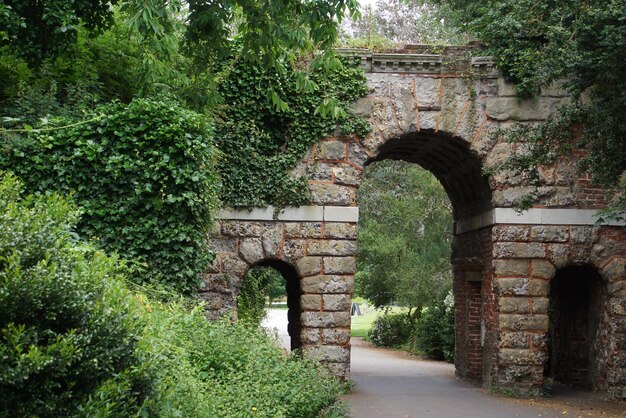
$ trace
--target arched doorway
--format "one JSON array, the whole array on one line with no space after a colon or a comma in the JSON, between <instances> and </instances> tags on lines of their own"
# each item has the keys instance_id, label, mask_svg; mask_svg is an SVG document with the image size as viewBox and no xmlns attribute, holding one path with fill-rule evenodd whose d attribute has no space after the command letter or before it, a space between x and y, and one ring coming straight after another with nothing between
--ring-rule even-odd
<instances>
[{"instance_id":1,"label":"arched doorway","mask_svg":"<svg viewBox=\"0 0 626 418\"><path fill-rule=\"evenodd\" d=\"M587 265L580 266L570 266L557 271L550 284L549 303L549 321L548 349L549 357L545 370L545 376L563 384L586 388L591 388L597 385L595 381L598 368L598 357L597 336L601 326L601 319L606 293L602 279L594 267Z\"/></svg>"},{"instance_id":2,"label":"arched doorway","mask_svg":"<svg viewBox=\"0 0 626 418\"><path fill-rule=\"evenodd\" d=\"M271 259L269 260L262 260L252 265L248 272L244 275L238 301L245 295L245 290L247 285L246 280L254 280L259 278L250 276L250 273L260 274L263 276L270 277L276 274L281 276L287 294L286 318L288 323L287 328L289 339L288 347L292 351L298 350L302 348L301 301L302 292L300 282L300 278L295 268L290 264L284 261ZM261 302L265 303L265 297L268 290L267 287L273 285L270 283L254 283L252 293L261 290L263 301ZM260 268L271 269L263 274ZM262 282L265 277L261 277ZM265 289L258 289L262 287Z\"/></svg>"},{"instance_id":3,"label":"arched doorway","mask_svg":"<svg viewBox=\"0 0 626 418\"><path fill-rule=\"evenodd\" d=\"M451 260L453 272L453 289L455 305L455 361L457 376L478 380L491 373L491 353L497 351L497 312L487 306L496 299L491 284L492 245L491 226L492 193L487 176L483 174L481 158L471 150L470 145L466 140L444 132L431 130L421 130L387 140L379 148L376 155L365 162L365 166L374 162L388 159L405 161L417 164L429 171L437 178L445 190L452 204L453 225L452 253Z\"/></svg>"}]
</instances>

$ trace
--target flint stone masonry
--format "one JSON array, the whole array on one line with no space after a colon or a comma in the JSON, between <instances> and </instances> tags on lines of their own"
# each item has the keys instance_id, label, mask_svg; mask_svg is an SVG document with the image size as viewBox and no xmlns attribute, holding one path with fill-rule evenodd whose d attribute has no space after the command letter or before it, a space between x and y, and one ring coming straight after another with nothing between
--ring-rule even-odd
<instances>
[{"instance_id":1,"label":"flint stone masonry","mask_svg":"<svg viewBox=\"0 0 626 418\"><path fill-rule=\"evenodd\" d=\"M434 173L448 193L453 209L452 263L456 326L455 369L458 377L482 381L484 385L525 395L539 395L555 359L548 354L560 351L549 337L549 308L566 294L554 287L555 278L574 267L580 271L562 281L567 286L586 282L578 276L594 271L600 281L588 309L598 327L593 349L594 359L586 364L586 371L572 373L609 397L626 398L626 233L624 220L595 224L607 201L604 192L591 184L588 175L579 175L575 165L580 156L573 155L552 166L539 167L539 188L525 184L523 178L508 171L485 177L483 169L497 166L526 147L503 142L495 132L519 122L533 126L549 117L559 105L569 101L559 81L531 100L515 96L515 86L501 76L490 57L468 57L471 47L447 47L437 53L429 46L408 46L401 53L381 54L355 49L340 51L365 69L370 93L353 104L353 114L367 119L373 129L364 137L332 135L313 144L292 172L308 179L310 204L299 208L222 209L209 239L216 257L204 274L199 296L206 301L207 318L233 317L239 290L248 269L259 264L276 267L287 280L291 337L304 352L321 360L337 377L349 379L351 297L354 290L359 212L356 197L367 164L386 159L398 159L418 164ZM514 206L530 192L539 196L534 207L519 213ZM573 319L586 316L586 311L561 312ZM580 310L575 302L565 305Z\"/></svg>"}]
</instances>

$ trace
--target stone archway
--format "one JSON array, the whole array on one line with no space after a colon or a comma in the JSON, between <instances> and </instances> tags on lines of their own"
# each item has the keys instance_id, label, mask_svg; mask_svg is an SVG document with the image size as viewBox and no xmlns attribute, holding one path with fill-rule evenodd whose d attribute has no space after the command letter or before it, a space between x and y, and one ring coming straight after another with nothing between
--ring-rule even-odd
<instances>
[{"instance_id":1,"label":"stone archway","mask_svg":"<svg viewBox=\"0 0 626 418\"><path fill-rule=\"evenodd\" d=\"M516 97L513 86L505 81L487 58L468 59L464 48L451 48L442 55L406 54L377 54L364 51L353 51L366 71L371 93L356 104L354 114L367 118L374 129L364 138L332 136L315 143L291 174L308 178L311 206L284 209L222 210L212 240L218 257L205 276L206 286L199 291L207 303L207 317L216 317L233 309L242 276L249 267L262 260L279 260L294 266L301 283L301 344L304 352L325 362L339 377L349 377L350 341L350 303L354 282L358 210L355 197L366 162L393 157L417 163L434 173L445 187L454 206L453 260L457 346L456 368L458 376L482 380L485 387L511 390L522 395L538 395L545 380L544 367L547 357L549 283L556 271L569 265L594 264L607 284L606 303L602 306L605 331L593 374L596 387L619 399L626 396L626 233L621 222L596 226L594 214L607 205L603 190L594 188L587 177L576 172L576 157L540 169L541 185L537 190L523 183L523 179L504 172L487 178L482 175L482 167L494 167L519 150L490 133L515 122L533 124L546 119L567 95L557 88L545 89L539 97L527 100ZM513 209L520 198L532 190L537 194L535 206L520 214Z\"/></svg>"}]
</instances>

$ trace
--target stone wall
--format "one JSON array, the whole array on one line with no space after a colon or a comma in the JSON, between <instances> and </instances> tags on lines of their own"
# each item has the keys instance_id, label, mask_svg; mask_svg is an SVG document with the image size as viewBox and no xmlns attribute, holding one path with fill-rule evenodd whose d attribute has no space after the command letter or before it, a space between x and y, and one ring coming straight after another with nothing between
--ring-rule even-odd
<instances>
[{"instance_id":1,"label":"stone wall","mask_svg":"<svg viewBox=\"0 0 626 418\"><path fill-rule=\"evenodd\" d=\"M213 240L214 247L220 249L210 272L205 277L206 285L199 294L208 302L208 317L213 318L235 311L236 297L243 278L248 269L256 265L269 265L278 269L289 282L296 280L300 286L288 288L288 299L298 298L298 303L290 304L290 324L297 321L297 326L290 327L293 348L301 348L307 354L324 362L339 376L347 379L349 372L350 344L350 310L354 281L358 208L344 208L338 212L336 206L315 206L289 209L280 214L275 220L272 211L263 210L223 212L222 217L240 219L218 221ZM296 277L289 277L290 266Z\"/></svg>"},{"instance_id":2,"label":"stone wall","mask_svg":"<svg viewBox=\"0 0 626 418\"><path fill-rule=\"evenodd\" d=\"M516 98L513 85L502 79L488 58L466 58L464 48L448 50L449 55L417 54L377 54L361 50L343 51L358 60L366 71L370 93L356 103L353 114L367 118L374 129L366 138L335 136L319 139L291 174L308 177L311 207L291 208L275 214L273 208L222 212L212 240L219 256L206 275L206 287L200 291L207 304L209 318L232 311L244 272L255 264L273 263L295 273L299 303L299 340L304 351L326 362L339 376L349 376L349 310L354 281L358 213L356 195L365 165L382 159L400 159L416 163L431 171L441 182L453 203L454 237L453 257L458 376L481 380L484 385L497 389L509 389L521 394L537 394L542 389L548 357L550 284L557 271L572 265L585 265L598 271L607 292L597 316L599 322L591 374L593 386L615 397L626 397L626 232L620 224L594 226L596 210L606 206L604 191L593 187L589 178L576 172L576 154L540 170L542 185L536 190L508 171L486 177L482 170L496 166L524 147L504 142L492 133L515 123L536 124L546 119L567 97L558 84L546 89L535 99ZM519 215L513 208L517 201L534 190L538 200L533 208Z\"/></svg>"}]
</instances>

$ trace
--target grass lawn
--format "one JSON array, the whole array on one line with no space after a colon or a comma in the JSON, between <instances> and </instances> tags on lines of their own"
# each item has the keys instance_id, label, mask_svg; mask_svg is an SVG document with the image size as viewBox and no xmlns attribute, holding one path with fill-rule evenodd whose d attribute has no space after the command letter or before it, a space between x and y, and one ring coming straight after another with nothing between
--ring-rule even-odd
<instances>
[{"instance_id":1,"label":"grass lawn","mask_svg":"<svg viewBox=\"0 0 626 418\"><path fill-rule=\"evenodd\" d=\"M384 313L384 309L376 309L370 308L367 312L360 316L356 315L351 317L351 337L359 337L367 339L367 334L373 323L376 318ZM408 308L397 307L393 307L389 309L391 313L406 312Z\"/></svg>"},{"instance_id":2,"label":"grass lawn","mask_svg":"<svg viewBox=\"0 0 626 418\"><path fill-rule=\"evenodd\" d=\"M352 316L351 327L351 337L358 337L367 338L367 334L372 325L373 321L383 312L380 310L372 309L364 314L360 316L356 315Z\"/></svg>"}]
</instances>

